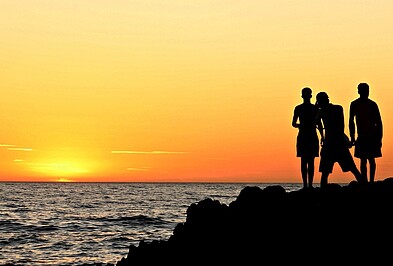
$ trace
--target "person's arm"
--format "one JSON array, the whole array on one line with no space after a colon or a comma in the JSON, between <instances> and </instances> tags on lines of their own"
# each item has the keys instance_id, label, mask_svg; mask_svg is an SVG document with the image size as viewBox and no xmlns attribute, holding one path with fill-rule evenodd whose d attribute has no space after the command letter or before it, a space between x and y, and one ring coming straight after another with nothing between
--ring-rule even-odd
<instances>
[{"instance_id":1,"label":"person's arm","mask_svg":"<svg viewBox=\"0 0 393 266\"><path fill-rule=\"evenodd\" d=\"M294 111L292 121L292 126L295 128L299 128L300 124L301 123L297 123L299 116L297 108L295 108Z\"/></svg>"},{"instance_id":2,"label":"person's arm","mask_svg":"<svg viewBox=\"0 0 393 266\"><path fill-rule=\"evenodd\" d=\"M377 104L376 107L376 124L379 140L380 138L381 142L382 144L383 131L383 127L381 115Z\"/></svg>"},{"instance_id":3,"label":"person's arm","mask_svg":"<svg viewBox=\"0 0 393 266\"><path fill-rule=\"evenodd\" d=\"M356 131L354 117L355 119L355 113L353 103L350 104L349 118L349 122L348 127L349 125L349 130L351 142L354 146L355 142L355 133Z\"/></svg>"},{"instance_id":4,"label":"person's arm","mask_svg":"<svg viewBox=\"0 0 393 266\"><path fill-rule=\"evenodd\" d=\"M317 123L317 128L319 132L321 139L320 143L321 143L322 146L323 144L325 139L324 132L323 124L322 123L320 119Z\"/></svg>"},{"instance_id":5,"label":"person's arm","mask_svg":"<svg viewBox=\"0 0 393 266\"><path fill-rule=\"evenodd\" d=\"M321 112L323 111L320 109L318 109L316 116L316 126L318 130L320 135L321 140L320 142L322 146L325 139L324 130L324 129L322 121Z\"/></svg>"}]
</instances>

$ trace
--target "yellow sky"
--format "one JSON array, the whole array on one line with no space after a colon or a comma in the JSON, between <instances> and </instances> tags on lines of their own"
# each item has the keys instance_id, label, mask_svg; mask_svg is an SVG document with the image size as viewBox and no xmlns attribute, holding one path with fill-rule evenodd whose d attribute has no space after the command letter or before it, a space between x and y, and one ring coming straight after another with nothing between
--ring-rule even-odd
<instances>
[{"instance_id":1,"label":"yellow sky","mask_svg":"<svg viewBox=\"0 0 393 266\"><path fill-rule=\"evenodd\" d=\"M377 160L377 180L391 176L393 144L392 137L393 63L393 1L371 0L331 1L189 0L92 1L70 0L2 0L0 4L0 126L0 181L52 181L61 180L86 181L275 182L301 182L300 162L295 153L296 129L290 127L294 106L301 103L300 90L306 86L312 87L315 96L318 91L327 91L332 103L342 104L347 122L349 102L358 97L356 87L360 81L370 84L370 97L379 104L384 124L383 157ZM336 164L335 171L328 179L333 182L348 182L354 179L350 173L343 173ZM314 182L319 183L320 174L316 172Z\"/></svg>"}]
</instances>

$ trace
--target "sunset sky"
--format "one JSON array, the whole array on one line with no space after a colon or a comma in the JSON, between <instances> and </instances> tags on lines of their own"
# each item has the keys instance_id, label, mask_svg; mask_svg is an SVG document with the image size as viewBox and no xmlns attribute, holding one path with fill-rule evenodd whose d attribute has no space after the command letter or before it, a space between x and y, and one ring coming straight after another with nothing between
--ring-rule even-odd
<instances>
[{"instance_id":1,"label":"sunset sky","mask_svg":"<svg viewBox=\"0 0 393 266\"><path fill-rule=\"evenodd\" d=\"M393 70L393 2L386 0L279 1L275 0L134 0L93 0L1 0L0 5L0 181L175 182L301 182L300 163L295 147L297 130L290 125L294 107L302 102L300 91L305 85L313 89L313 102L318 91L327 91L331 101L344 107L347 134L349 103L358 97L356 84L366 81L370 86L370 98L378 102L384 125L383 156L377 159L376 181L392 176L393 170ZM349 173L343 173L337 163L328 182L349 182L355 178ZM316 169L315 184L320 182L320 174Z\"/></svg>"}]
</instances>

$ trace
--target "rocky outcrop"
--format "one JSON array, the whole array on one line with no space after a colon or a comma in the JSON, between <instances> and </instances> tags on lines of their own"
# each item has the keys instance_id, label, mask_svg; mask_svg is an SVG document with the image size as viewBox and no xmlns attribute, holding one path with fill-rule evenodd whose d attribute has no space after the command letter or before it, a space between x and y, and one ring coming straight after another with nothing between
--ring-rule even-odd
<instances>
[{"instance_id":1,"label":"rocky outcrop","mask_svg":"<svg viewBox=\"0 0 393 266\"><path fill-rule=\"evenodd\" d=\"M245 187L234 201L227 205L208 198L189 206L186 221L177 225L171 237L167 240L147 242L141 241L138 246L131 246L128 255L115 265L120 266L143 265L286 265L301 263L318 265L329 264L340 265L344 263L351 265L369 262L373 265L390 264L393 241L393 220L392 216L393 206L393 177L372 183L364 184L353 181L348 185L330 184L323 188L302 189L297 191L287 192L280 185L273 185L262 189L256 186Z\"/></svg>"}]
</instances>

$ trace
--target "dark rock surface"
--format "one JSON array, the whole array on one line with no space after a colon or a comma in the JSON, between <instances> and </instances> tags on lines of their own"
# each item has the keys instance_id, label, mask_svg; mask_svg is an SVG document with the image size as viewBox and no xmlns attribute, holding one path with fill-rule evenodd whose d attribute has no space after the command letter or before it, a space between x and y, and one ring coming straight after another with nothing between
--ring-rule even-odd
<instances>
[{"instance_id":1,"label":"dark rock surface","mask_svg":"<svg viewBox=\"0 0 393 266\"><path fill-rule=\"evenodd\" d=\"M363 184L353 181L348 185L330 184L324 188L303 189L286 193L284 188L278 185L269 186L263 189L252 186L245 187L234 201L227 205L208 198L189 206L185 223L178 224L169 240L147 242L141 241L138 246L131 246L128 255L115 265L120 266L143 265L288 265L296 264L319 265L353 265L357 264L390 265L393 259L393 220L392 216L393 206L393 177L372 183Z\"/></svg>"}]
</instances>

